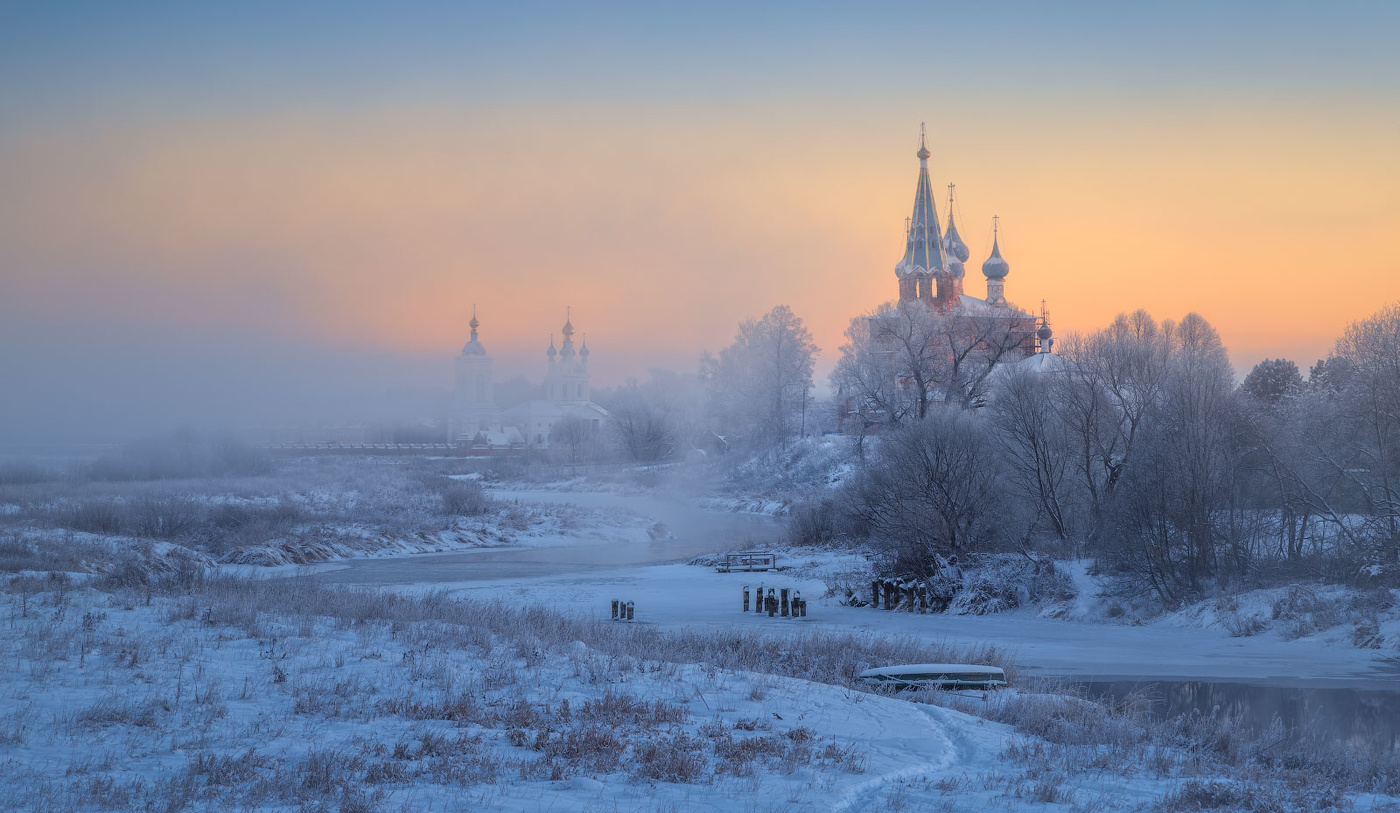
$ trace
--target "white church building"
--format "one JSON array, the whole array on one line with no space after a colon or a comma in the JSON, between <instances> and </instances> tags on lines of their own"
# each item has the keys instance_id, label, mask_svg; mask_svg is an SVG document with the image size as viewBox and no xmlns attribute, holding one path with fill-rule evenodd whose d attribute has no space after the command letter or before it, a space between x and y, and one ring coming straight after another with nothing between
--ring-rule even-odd
<instances>
[{"instance_id":1,"label":"white church building","mask_svg":"<svg viewBox=\"0 0 1400 813\"><path fill-rule=\"evenodd\" d=\"M543 386L543 398L532 399L503 410L497 407L494 394L493 361L479 338L480 321L474 314L470 323L471 337L455 360L455 379L453 403L448 437L454 445L481 448L548 448L551 431L562 419L573 418L586 422L599 432L608 415L604 408L591 402L588 365L590 352L585 339L576 351L574 340L576 331L569 315L562 329L563 343L557 350L552 339L546 352L547 370Z\"/></svg>"}]
</instances>

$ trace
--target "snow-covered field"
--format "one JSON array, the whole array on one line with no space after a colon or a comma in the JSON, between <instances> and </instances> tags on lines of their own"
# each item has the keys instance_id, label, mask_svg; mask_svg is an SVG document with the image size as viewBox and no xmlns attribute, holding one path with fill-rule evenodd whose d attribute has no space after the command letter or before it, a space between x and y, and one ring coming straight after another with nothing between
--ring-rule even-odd
<instances>
[{"instance_id":1,"label":"snow-covered field","mask_svg":"<svg viewBox=\"0 0 1400 813\"><path fill-rule=\"evenodd\" d=\"M1395 651L1357 645L1353 628L1307 595L1266 591L1143 621L1113 616L1084 567L1070 566L1075 598L992 615L915 614L844 605L841 586L868 579L871 562L848 552L774 548L783 526L739 496L711 502L622 488L590 492L569 488L495 490L490 513L451 522L452 535L383 536L388 544L317 551L310 568L263 557L252 564L225 564L219 577L171 564L153 581L101 568L65 577L30 572L9 583L0 641L7 668L0 720L0 803L4 809L495 810L1253 810L1398 809L1394 753L1334 752L1313 741L1266 741L1223 716L1161 724L1134 707L1114 710L1037 685L1038 677L1202 678L1298 685L1390 685ZM960 660L1003 664L1022 689L983 695L874 695L853 680L861 669L891 662ZM778 550L784 570L762 574L721 573L686 559L754 545ZM787 619L742 612L744 586L798 591L809 603L808 617ZM41 551L74 538L38 528L27 556L77 562ZM78 540L86 556L101 556L129 542L99 535ZM634 602L635 622L609 620L613 599ZM163 542L148 550L156 559L186 556L186 548ZM1395 618L1384 616L1379 639L1395 640Z\"/></svg>"},{"instance_id":2,"label":"snow-covered field","mask_svg":"<svg viewBox=\"0 0 1400 813\"><path fill-rule=\"evenodd\" d=\"M1199 754L1146 750L1131 756L1121 741L1086 746L1025 735L977 714L1067 724L1093 705L1044 695L890 697L861 691L850 680L857 670L882 659L997 659L995 652L970 652L867 635L807 634L782 643L744 629L713 633L667 632L643 623L583 621L533 607L317 586L305 579L247 580L221 578L164 584L154 595L140 589L75 587L55 580L24 601L8 601L2 637L7 705L0 717L0 805L9 810L152 809L504 810L1132 810L1156 804L1167 810L1193 810L1173 799L1278 799L1264 810L1305 799L1327 807L1336 796L1225 775ZM1355 809L1381 809L1366 795Z\"/></svg>"}]
</instances>

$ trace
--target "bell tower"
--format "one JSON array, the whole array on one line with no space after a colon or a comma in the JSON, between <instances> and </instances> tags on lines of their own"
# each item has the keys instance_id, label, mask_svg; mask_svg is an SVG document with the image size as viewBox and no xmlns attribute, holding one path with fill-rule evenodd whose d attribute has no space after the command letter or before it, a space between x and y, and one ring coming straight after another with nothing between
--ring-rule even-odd
<instances>
[{"instance_id":1,"label":"bell tower","mask_svg":"<svg viewBox=\"0 0 1400 813\"><path fill-rule=\"evenodd\" d=\"M479 338L480 322L473 307L473 316L469 324L471 330L470 338L455 361L455 380L452 418L449 429L449 442L468 441L479 432L489 428L490 424L497 420L497 411L494 399L493 362Z\"/></svg>"}]
</instances>

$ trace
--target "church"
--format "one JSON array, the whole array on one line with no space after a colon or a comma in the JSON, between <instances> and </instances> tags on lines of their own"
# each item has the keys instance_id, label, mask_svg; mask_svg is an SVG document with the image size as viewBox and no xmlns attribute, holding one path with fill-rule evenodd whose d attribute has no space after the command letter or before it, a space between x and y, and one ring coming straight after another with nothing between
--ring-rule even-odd
<instances>
[{"instance_id":1,"label":"church","mask_svg":"<svg viewBox=\"0 0 1400 813\"><path fill-rule=\"evenodd\" d=\"M970 258L970 250L958 232L953 213L953 184L949 184L949 205L946 231L942 230L934 201L928 167L929 151L922 131L917 155L920 165L912 214L907 221L905 251L895 268L898 285L898 300L900 305L920 303L937 312L948 313L960 311L1018 321L1035 318L1009 304L1005 295L1005 281L1011 269L999 250L999 219L993 218L993 245L988 259L982 263L981 269L986 282L986 297L979 299L964 293L965 262ZM1028 331L1023 356L1034 350L1034 334Z\"/></svg>"},{"instance_id":2,"label":"church","mask_svg":"<svg viewBox=\"0 0 1400 813\"><path fill-rule=\"evenodd\" d=\"M842 432L862 434L897 423L912 413L921 418L932 403L955 403L974 408L985 403L991 382L1012 365L1025 364L1039 370L1049 360L1053 339L1043 307L1038 317L1009 303L1005 285L1011 269L1001 250L998 218L993 218L993 241L988 258L980 265L987 292L982 299L964 292L965 264L972 254L956 228L954 186L950 182L946 228L937 212L928 165L930 154L922 130L917 156L919 164L912 213L906 221L903 253L894 268L898 297L871 314L853 320L853 349L837 367L838 421Z\"/></svg>"},{"instance_id":3,"label":"church","mask_svg":"<svg viewBox=\"0 0 1400 813\"><path fill-rule=\"evenodd\" d=\"M566 419L577 419L594 431L600 431L608 413L603 407L591 402L588 365L590 353L586 340L576 349L574 339L576 332L569 314L562 329L562 345L556 349L552 336L546 355L547 369L540 397L502 409L496 405L493 371L494 361L485 349L479 335L480 321L474 312L470 325L470 338L455 361L455 379L448 441L454 446L489 449L548 448L553 427Z\"/></svg>"}]
</instances>

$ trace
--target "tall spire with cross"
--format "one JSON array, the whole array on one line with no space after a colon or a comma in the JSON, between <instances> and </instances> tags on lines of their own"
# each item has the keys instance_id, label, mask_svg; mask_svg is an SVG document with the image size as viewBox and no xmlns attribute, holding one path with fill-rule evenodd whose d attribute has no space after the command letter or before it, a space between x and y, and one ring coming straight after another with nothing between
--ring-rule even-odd
<instances>
[{"instance_id":1,"label":"tall spire with cross","mask_svg":"<svg viewBox=\"0 0 1400 813\"><path fill-rule=\"evenodd\" d=\"M930 295L932 274L945 270L945 258L938 216L932 194L927 165L930 154L926 144L926 129L921 122L920 147L916 154L920 164L913 207L906 236L906 251L894 270L901 281L900 290L902 301L919 297L920 288Z\"/></svg>"}]
</instances>

